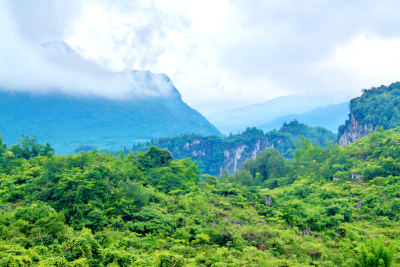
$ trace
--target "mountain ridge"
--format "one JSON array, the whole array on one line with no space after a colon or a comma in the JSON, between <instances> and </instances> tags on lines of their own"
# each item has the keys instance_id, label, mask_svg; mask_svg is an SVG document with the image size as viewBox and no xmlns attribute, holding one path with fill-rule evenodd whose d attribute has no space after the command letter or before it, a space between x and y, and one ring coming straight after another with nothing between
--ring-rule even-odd
<instances>
[{"instance_id":1,"label":"mountain ridge","mask_svg":"<svg viewBox=\"0 0 400 267\"><path fill-rule=\"evenodd\" d=\"M337 103L332 98L316 96L310 96L290 95L286 96L278 97L262 103L253 104L235 109L231 109L210 114L206 116L220 131L226 134L232 133L235 134L246 129L248 127L257 127L268 123L280 117L292 114L303 114L319 107L326 106Z\"/></svg>"},{"instance_id":2,"label":"mountain ridge","mask_svg":"<svg viewBox=\"0 0 400 267\"><path fill-rule=\"evenodd\" d=\"M319 107L308 112L301 114L290 114L277 118L270 122L266 124L257 126L257 128L267 131L279 128L284 122L288 123L291 121L296 120L303 123L313 127L323 127L333 132L337 132L339 126L345 121L348 116L349 110L349 102L345 102L338 104L334 104L322 107Z\"/></svg>"},{"instance_id":3,"label":"mountain ridge","mask_svg":"<svg viewBox=\"0 0 400 267\"><path fill-rule=\"evenodd\" d=\"M154 146L167 149L173 153L174 157L178 159L189 158L198 162L200 167L206 174L217 175L221 175L226 171L229 173L235 173L245 161L251 158L255 158L259 152L270 148L274 148L282 155L286 158L291 158L291 150L295 148L295 144L300 141L302 136L310 139L321 146L325 146L328 141L334 142L337 138L335 134L321 127L310 127L297 121L293 121L289 123L284 123L280 129L271 131L265 133L260 129L248 127L245 131L240 134L225 137L193 135L184 135L155 139L149 142L136 144L132 146L131 151L135 154L141 151L146 151L149 147Z\"/></svg>"},{"instance_id":4,"label":"mountain ridge","mask_svg":"<svg viewBox=\"0 0 400 267\"><path fill-rule=\"evenodd\" d=\"M54 145L56 152L64 154L73 151L78 145L95 145L100 147L117 149L136 140L158 138L163 136L187 133L196 133L210 135L220 135L220 132L199 113L191 108L181 100L179 95L169 98L145 98L138 100L114 100L98 97L86 97L66 96L62 94L50 94L33 95L25 93L15 92L11 94L0 90L0 113L9 115L0 119L0 133L11 142L16 143L16 138L22 134L27 135L36 135L41 140L49 141Z\"/></svg>"},{"instance_id":5,"label":"mountain ridge","mask_svg":"<svg viewBox=\"0 0 400 267\"><path fill-rule=\"evenodd\" d=\"M383 85L377 88L373 87L369 89L363 89L363 94L359 97L355 98L350 101L350 112L344 125L341 125L338 130L338 141L340 146L348 145L356 141L382 127L383 130L391 129L400 126L400 82L390 84L389 86Z\"/></svg>"},{"instance_id":6,"label":"mountain ridge","mask_svg":"<svg viewBox=\"0 0 400 267\"><path fill-rule=\"evenodd\" d=\"M96 146L106 149L118 150L139 140L147 140L180 134L187 134L222 135L218 129L209 122L206 118L183 101L180 93L166 74L155 74L147 70L134 70L119 72L108 71L83 58L64 42L59 41L42 44L43 50L49 61L57 67L66 62L68 68L77 67L72 74L68 72L60 83L52 84L54 79L44 86L36 89L32 87L15 89L4 87L0 89L0 114L8 114L0 117L0 135L13 144L18 142L18 137L22 135L37 136L39 141L52 143L57 153L65 154L73 152L77 147L84 145ZM83 80L69 81L77 77ZM54 74L49 70L48 75Z\"/></svg>"}]
</instances>

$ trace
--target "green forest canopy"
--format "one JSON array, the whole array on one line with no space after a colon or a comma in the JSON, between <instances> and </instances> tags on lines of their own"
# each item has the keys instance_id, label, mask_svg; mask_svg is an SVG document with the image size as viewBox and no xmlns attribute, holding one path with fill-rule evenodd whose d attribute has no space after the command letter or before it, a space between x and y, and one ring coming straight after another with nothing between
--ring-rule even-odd
<instances>
[{"instance_id":1,"label":"green forest canopy","mask_svg":"<svg viewBox=\"0 0 400 267\"><path fill-rule=\"evenodd\" d=\"M262 152L256 159L247 161L236 174L217 177L201 174L196 163L188 159L174 160L169 151L153 147L136 155L122 153L117 156L94 151L64 156L53 155L50 145L39 145L34 139L26 137L19 146L8 148L0 138L0 266L249 266L300 266L309 265L332 266L391 266L400 263L399 245L400 235L400 128L387 131L379 131L347 147L331 145L323 148L306 139L299 140L292 159L285 159L273 149Z\"/></svg>"},{"instance_id":2,"label":"green forest canopy","mask_svg":"<svg viewBox=\"0 0 400 267\"><path fill-rule=\"evenodd\" d=\"M391 129L400 126L400 81L387 86L383 85L377 88L365 89L363 90L363 94L359 97L355 98L350 101L350 116L354 114L354 118L358 121L360 125L371 125L375 128L380 125L384 130ZM350 122L348 119L345 124L340 126L338 132L339 138L343 133L345 128Z\"/></svg>"},{"instance_id":3,"label":"green forest canopy","mask_svg":"<svg viewBox=\"0 0 400 267\"><path fill-rule=\"evenodd\" d=\"M295 143L303 136L310 139L315 143L325 146L327 142L336 142L337 136L330 131L320 127L310 127L295 120L289 123L284 123L282 127L278 130L273 130L265 133L261 130L254 127L252 128L248 127L244 132L226 137L212 136L205 136L193 134L178 135L173 137L168 137L151 140L150 142L140 143L133 145L131 149L124 152L128 154L130 150L135 154L140 151L145 152L149 147L153 146L167 149L172 152L176 159L190 158L198 163L200 168L205 174L218 175L221 167L225 162L225 152L233 153L239 145L244 145L250 150L256 148L258 140L268 140L268 143L278 150L285 158L289 158L293 155L291 149L295 148ZM190 148L188 144L194 144Z\"/></svg>"}]
</instances>

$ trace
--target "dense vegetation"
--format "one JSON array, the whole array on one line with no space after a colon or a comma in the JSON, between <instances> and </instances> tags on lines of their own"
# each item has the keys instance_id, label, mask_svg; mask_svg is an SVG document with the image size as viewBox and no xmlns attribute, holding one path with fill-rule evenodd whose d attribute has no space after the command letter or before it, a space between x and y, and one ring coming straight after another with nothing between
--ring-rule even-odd
<instances>
[{"instance_id":1,"label":"dense vegetation","mask_svg":"<svg viewBox=\"0 0 400 267\"><path fill-rule=\"evenodd\" d=\"M236 174L219 176L201 175L196 163L188 159L173 160L169 151L152 147L145 152L116 156L95 151L65 156L54 156L50 146L39 145L34 138L23 138L23 144L9 148L0 140L0 266L262 266L389 266L400 264L399 242L400 238L400 128L388 131L380 131L344 148L332 145L323 148L306 139L299 140L292 159L286 160L274 149L262 152L256 159L246 162Z\"/></svg>"},{"instance_id":2,"label":"dense vegetation","mask_svg":"<svg viewBox=\"0 0 400 267\"><path fill-rule=\"evenodd\" d=\"M251 152L255 150L257 146L266 147L273 147L279 151L285 158L291 157L291 150L296 146L294 145L301 135L312 140L324 146L327 142L336 140L336 135L326 129L319 127L310 127L295 120L289 123L284 123L282 127L278 130L273 130L265 133L261 130L254 128L248 128L243 133L226 137L196 135L192 134L186 135L180 135L173 137L169 137L152 140L149 142L136 144L132 146L131 151L135 154L140 151L146 151L149 147L154 146L167 149L173 153L174 157L178 159L189 158L198 162L200 168L204 173L212 175L219 175L221 170L224 170L230 158L225 157L227 153L232 155L237 148L241 146L247 147L242 156L244 160L252 156Z\"/></svg>"},{"instance_id":3,"label":"dense vegetation","mask_svg":"<svg viewBox=\"0 0 400 267\"><path fill-rule=\"evenodd\" d=\"M377 88L365 89L363 90L363 94L359 97L355 98L350 101L350 110L351 112L349 116L354 116L355 120L361 125L371 125L375 128L380 125L385 130L400 126L400 81L387 86L383 85ZM346 127L351 122L348 119L345 124L340 126L338 136L340 137L343 133Z\"/></svg>"}]
</instances>

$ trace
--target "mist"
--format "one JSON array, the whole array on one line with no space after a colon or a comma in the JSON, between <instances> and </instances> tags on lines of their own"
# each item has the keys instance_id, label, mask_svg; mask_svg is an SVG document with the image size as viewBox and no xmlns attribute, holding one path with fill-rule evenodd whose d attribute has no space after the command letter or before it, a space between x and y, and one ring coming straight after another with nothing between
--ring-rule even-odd
<instances>
[{"instance_id":1,"label":"mist","mask_svg":"<svg viewBox=\"0 0 400 267\"><path fill-rule=\"evenodd\" d=\"M398 81L400 66L400 25L396 11L400 8L400 2L388 0L378 1L249 1L243 2L227 0L215 1L163 1L155 0L141 1L119 0L56 1L46 0L5 0L0 3L1 19L1 86L14 90L45 91L56 90L73 94L122 98L143 95L162 95L172 88L167 84L159 90L145 90L129 73L131 69L144 70L168 74L182 95L183 100L204 114L264 102L280 96L295 95L318 95L331 98L337 101L346 101L361 94L362 89ZM82 55L81 59L67 59L70 55L58 56L45 54L39 44L55 40L64 40L78 53ZM123 72L117 76L111 72Z\"/></svg>"},{"instance_id":2,"label":"mist","mask_svg":"<svg viewBox=\"0 0 400 267\"><path fill-rule=\"evenodd\" d=\"M2 38L0 45L0 86L1 90L26 92L44 94L42 93L57 92L79 96L96 96L119 99L128 99L136 97L148 97L167 96L172 92L173 86L170 80L160 75L150 75L146 72L142 72L127 70L120 72L114 72L107 69L90 60L86 60L61 40L42 43L40 42L50 36L43 36L36 38L31 34L27 36L25 31L21 31L18 23L12 16L12 11L6 2L0 2L0 10L3 15L0 19L0 30ZM46 21L51 25L53 21ZM148 86L149 82L153 86Z\"/></svg>"}]
</instances>

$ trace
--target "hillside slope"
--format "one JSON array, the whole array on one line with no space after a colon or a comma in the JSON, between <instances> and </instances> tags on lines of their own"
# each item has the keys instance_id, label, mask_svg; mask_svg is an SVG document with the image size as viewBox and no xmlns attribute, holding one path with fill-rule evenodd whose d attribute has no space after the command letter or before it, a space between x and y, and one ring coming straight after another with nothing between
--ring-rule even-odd
<instances>
[{"instance_id":1,"label":"hillside slope","mask_svg":"<svg viewBox=\"0 0 400 267\"><path fill-rule=\"evenodd\" d=\"M12 144L17 142L21 135L36 135L41 142L51 142L57 153L63 154L72 152L81 145L89 145L101 148L118 150L135 141L189 133L208 135L222 135L219 131L198 112L183 102L180 94L167 75L135 70L120 72L114 72L103 69L93 63L84 59L65 43L57 41L43 44L41 48L43 53L50 62L66 68L59 80L40 81L38 85L32 84L27 88L0 88L0 135ZM51 76L53 72L50 68L47 75Z\"/></svg>"},{"instance_id":2,"label":"hillside slope","mask_svg":"<svg viewBox=\"0 0 400 267\"><path fill-rule=\"evenodd\" d=\"M326 129L319 127L311 127L293 120L292 122L283 125L279 130L275 130L265 133L261 130L254 128L248 128L243 133L226 137L191 135L186 135L156 139L146 143L141 143L134 145L131 149L135 154L140 151L146 151L150 146L154 146L167 149L173 153L174 157L180 159L185 158L189 158L199 162L199 166L206 174L218 175L222 174L225 170L231 173L239 169L242 163L248 159L253 158L262 150L270 148L274 148L287 158L291 156L291 149L294 149L296 142L300 140L300 136L302 135L318 143L323 146L329 141L334 142L336 139L336 135Z\"/></svg>"},{"instance_id":3,"label":"hillside slope","mask_svg":"<svg viewBox=\"0 0 400 267\"><path fill-rule=\"evenodd\" d=\"M63 95L31 95L24 93L12 93L2 91L0 95L0 113L8 116L0 116L0 134L11 143L16 143L21 134L38 136L39 140L52 142L57 153L63 154L71 152L77 147L83 144L104 148L111 148L118 149L138 139L149 139L185 133L195 133L207 135L220 135L219 131L199 113L191 108L182 101L179 94L169 98L149 98L137 100L112 100L94 97L80 98Z\"/></svg>"},{"instance_id":4,"label":"hillside slope","mask_svg":"<svg viewBox=\"0 0 400 267\"><path fill-rule=\"evenodd\" d=\"M339 143L341 145L347 145L352 143L375 130L379 127L383 127L384 130L391 129L400 125L400 83L398 82L387 86L383 85L377 88L365 89L360 97L352 99L350 102L350 112L346 121L345 124L340 126L338 131Z\"/></svg>"},{"instance_id":5,"label":"hillside slope","mask_svg":"<svg viewBox=\"0 0 400 267\"><path fill-rule=\"evenodd\" d=\"M224 175L219 179L209 175L200 176L196 163L186 159L173 161L169 151L152 148L135 156L116 155L94 152L55 157L50 152L41 156L25 157L28 153L14 154L18 150L15 146L10 150L0 142L0 266L248 266L398 266L400 262L400 168L400 128L392 130L375 133L347 147L328 146L324 149L313 145L309 140L303 140L294 153L293 159L285 160L273 149L265 151L234 175ZM29 151L31 147L22 146L20 149Z\"/></svg>"}]
</instances>

